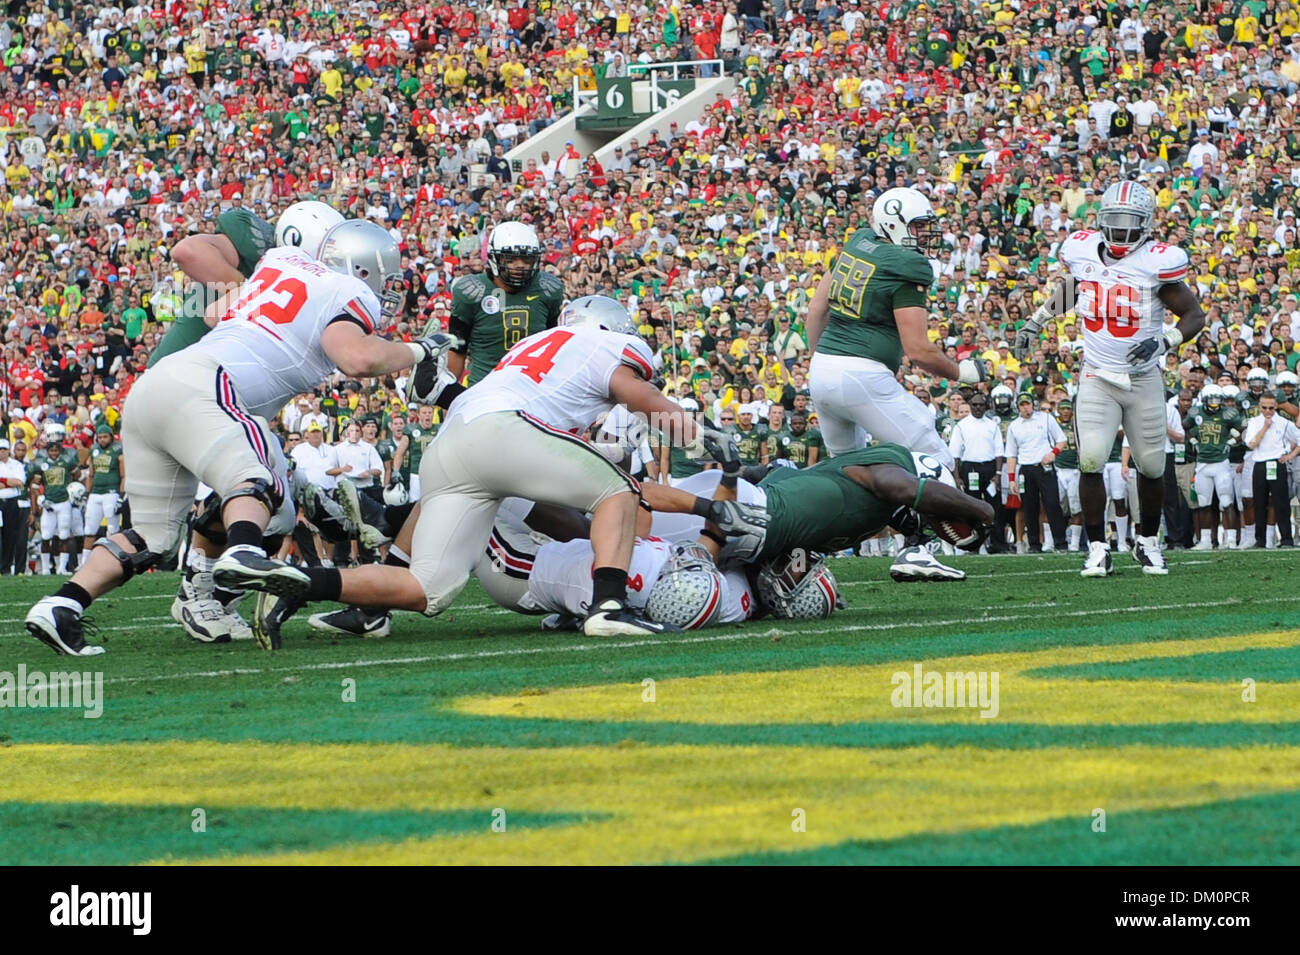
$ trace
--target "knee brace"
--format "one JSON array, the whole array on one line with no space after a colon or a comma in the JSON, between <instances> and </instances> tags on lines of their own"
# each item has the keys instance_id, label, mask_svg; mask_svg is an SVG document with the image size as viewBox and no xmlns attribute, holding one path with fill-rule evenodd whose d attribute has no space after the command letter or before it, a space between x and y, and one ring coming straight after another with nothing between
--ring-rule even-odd
<instances>
[{"instance_id":1,"label":"knee brace","mask_svg":"<svg viewBox=\"0 0 1300 955\"><path fill-rule=\"evenodd\" d=\"M159 555L149 550L145 541L133 528L122 532L132 546L138 548L134 554L127 554L118 544L107 537L101 539L93 546L105 548L120 564L124 573L123 582L129 581L135 574L148 570L157 562Z\"/></svg>"},{"instance_id":2,"label":"knee brace","mask_svg":"<svg viewBox=\"0 0 1300 955\"><path fill-rule=\"evenodd\" d=\"M222 512L231 501L240 497L247 496L255 498L266 507L269 515L274 515L278 510L283 499L276 483L263 478L255 478L250 480L246 486L237 488L225 496L221 501Z\"/></svg>"},{"instance_id":3,"label":"knee brace","mask_svg":"<svg viewBox=\"0 0 1300 955\"><path fill-rule=\"evenodd\" d=\"M224 547L226 543L226 534L222 514L222 500L214 491L205 500L200 511L195 517L192 523L192 529L215 544Z\"/></svg>"}]
</instances>

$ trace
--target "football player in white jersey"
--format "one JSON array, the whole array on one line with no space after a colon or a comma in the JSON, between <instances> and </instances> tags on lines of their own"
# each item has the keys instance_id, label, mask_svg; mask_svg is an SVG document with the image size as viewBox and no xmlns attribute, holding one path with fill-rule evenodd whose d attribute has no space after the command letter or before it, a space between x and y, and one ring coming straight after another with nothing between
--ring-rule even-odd
<instances>
[{"instance_id":1,"label":"football player in white jersey","mask_svg":"<svg viewBox=\"0 0 1300 955\"><path fill-rule=\"evenodd\" d=\"M340 601L362 606L412 610L434 617L450 606L467 582L489 540L501 500L520 497L591 513L592 591L582 629L589 636L646 635L668 630L629 609L626 592L641 486L578 436L617 403L652 418L669 441L685 445L697 458L707 453L705 430L649 383L653 375L652 357L621 304L595 295L578 300L563 310L557 327L529 336L513 347L486 378L453 400L444 424L422 458L420 512L412 535L409 567L377 565L348 569L309 568L310 586L298 593L253 585L266 591L259 599L253 630L263 648L278 648L282 623L306 601ZM743 530L744 510L725 501L707 508L706 512L724 532Z\"/></svg>"},{"instance_id":2,"label":"football player in white jersey","mask_svg":"<svg viewBox=\"0 0 1300 955\"><path fill-rule=\"evenodd\" d=\"M1142 184L1124 180L1105 189L1097 213L1097 229L1074 232L1062 245L1058 255L1065 269L1054 281L1047 298L1016 334L1015 352L1022 360L1032 355L1044 324L1072 309L1084 321L1083 371L1075 404L1083 520L1090 544L1082 575L1101 578L1114 572L1104 529L1106 493L1102 472L1116 435L1122 426L1138 471L1139 523L1132 554L1146 574L1168 573L1157 539L1164 500L1166 413L1161 366L1163 355L1195 337L1205 323L1205 314L1193 289L1187 283L1188 257L1181 248L1154 240L1151 234L1156 207L1154 195ZM1166 331L1163 320L1167 309L1179 317L1176 326Z\"/></svg>"},{"instance_id":3,"label":"football player in white jersey","mask_svg":"<svg viewBox=\"0 0 1300 955\"><path fill-rule=\"evenodd\" d=\"M133 464L126 482L135 527L100 540L76 575L54 594L39 601L26 616L27 630L60 654L95 655L104 648L85 643L82 615L91 602L174 550L200 480L221 495L227 546L212 568L215 584L227 588L301 591L308 583L302 571L266 556L263 534L285 496L285 479L272 450L279 447L264 423L293 395L313 389L336 368L355 378L399 372L422 361L442 357L455 341L448 335L401 344L374 336L402 306L400 256L395 242L381 227L352 219L332 227L322 244L319 261L296 247L268 251L246 284L209 305L205 318L213 331L191 346L164 358L132 388L123 410L123 445Z\"/></svg>"}]
</instances>

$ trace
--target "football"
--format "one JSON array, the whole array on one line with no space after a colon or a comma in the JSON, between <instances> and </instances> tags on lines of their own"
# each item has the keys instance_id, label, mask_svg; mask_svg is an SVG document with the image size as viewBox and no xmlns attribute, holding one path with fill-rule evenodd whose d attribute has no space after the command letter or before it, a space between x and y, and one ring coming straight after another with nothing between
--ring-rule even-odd
<instances>
[{"instance_id":1,"label":"football","mask_svg":"<svg viewBox=\"0 0 1300 955\"><path fill-rule=\"evenodd\" d=\"M943 519L933 518L930 522L930 527L939 538L957 547L965 549L977 549L983 541L983 535L979 529L964 521L953 518Z\"/></svg>"}]
</instances>

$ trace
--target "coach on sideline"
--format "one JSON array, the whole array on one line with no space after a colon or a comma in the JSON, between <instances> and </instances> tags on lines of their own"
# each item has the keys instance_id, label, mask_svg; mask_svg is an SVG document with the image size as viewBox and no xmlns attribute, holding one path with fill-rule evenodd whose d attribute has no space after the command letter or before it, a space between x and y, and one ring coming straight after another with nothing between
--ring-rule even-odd
<instances>
[{"instance_id":1,"label":"coach on sideline","mask_svg":"<svg viewBox=\"0 0 1300 955\"><path fill-rule=\"evenodd\" d=\"M970 414L956 423L948 445L954 458L960 487L969 495L990 502L998 512L999 481L1004 453L1004 443L999 421L995 418L987 416L987 397L982 393L976 392L969 399ZM1005 523L998 523L988 542L989 552L994 553L1005 549Z\"/></svg>"},{"instance_id":2,"label":"coach on sideline","mask_svg":"<svg viewBox=\"0 0 1300 955\"><path fill-rule=\"evenodd\" d=\"M26 567L26 513L20 509L19 498L26 495L26 473L24 465L12 457L8 440L0 439L0 526L0 576Z\"/></svg>"},{"instance_id":3,"label":"coach on sideline","mask_svg":"<svg viewBox=\"0 0 1300 955\"><path fill-rule=\"evenodd\" d=\"M1060 506L1058 481L1054 465L1055 458L1066 445L1065 435L1056 419L1046 412L1034 410L1035 398L1029 394L1021 394L1018 405L1021 416L1008 426L1005 448L1009 474L1021 473L1025 487L1022 493L1026 529L1031 553L1041 550L1041 531L1040 506L1046 513L1053 537L1053 547L1064 549L1067 541L1064 516ZM1018 466L1021 460L1029 463Z\"/></svg>"},{"instance_id":4,"label":"coach on sideline","mask_svg":"<svg viewBox=\"0 0 1300 955\"><path fill-rule=\"evenodd\" d=\"M1267 392L1259 401L1260 414L1250 420L1244 439L1247 448L1254 453L1253 487L1254 491L1256 532L1254 547L1265 548L1268 523L1268 504L1272 505L1278 530L1279 546L1294 547L1289 503L1290 495L1287 464L1296 456L1300 442L1300 433L1294 424L1277 416L1277 399Z\"/></svg>"}]
</instances>

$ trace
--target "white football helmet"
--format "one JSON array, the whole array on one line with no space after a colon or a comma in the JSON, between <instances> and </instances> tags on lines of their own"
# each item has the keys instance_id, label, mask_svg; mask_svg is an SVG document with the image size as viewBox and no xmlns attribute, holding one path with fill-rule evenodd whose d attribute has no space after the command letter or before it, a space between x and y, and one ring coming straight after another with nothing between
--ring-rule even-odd
<instances>
[{"instance_id":1,"label":"white football helmet","mask_svg":"<svg viewBox=\"0 0 1300 955\"><path fill-rule=\"evenodd\" d=\"M636 327L626 309L616 301L605 296L593 295L579 298L565 305L558 318L558 326L598 328L626 335L637 335Z\"/></svg>"},{"instance_id":2,"label":"white football helmet","mask_svg":"<svg viewBox=\"0 0 1300 955\"><path fill-rule=\"evenodd\" d=\"M321 246L328 231L344 220L344 216L327 204L316 200L304 200L291 205L276 219L275 232L276 245L282 247L297 247L314 257L319 257Z\"/></svg>"},{"instance_id":3,"label":"white football helmet","mask_svg":"<svg viewBox=\"0 0 1300 955\"><path fill-rule=\"evenodd\" d=\"M1276 385L1286 396L1292 400L1295 398L1296 389L1300 388L1300 376L1291 371L1287 370L1278 373L1276 377Z\"/></svg>"},{"instance_id":4,"label":"white football helmet","mask_svg":"<svg viewBox=\"0 0 1300 955\"><path fill-rule=\"evenodd\" d=\"M1215 384L1207 384L1202 389L1199 396L1202 404L1206 409L1212 413L1217 413L1221 408L1224 398L1224 389Z\"/></svg>"},{"instance_id":5,"label":"white football helmet","mask_svg":"<svg viewBox=\"0 0 1300 955\"><path fill-rule=\"evenodd\" d=\"M757 595L764 606L776 619L828 619L836 608L842 609L844 605L834 576L820 556L792 552L770 561L760 569L755 579ZM805 566L811 555L813 559L811 566Z\"/></svg>"},{"instance_id":6,"label":"white football helmet","mask_svg":"<svg viewBox=\"0 0 1300 955\"><path fill-rule=\"evenodd\" d=\"M918 477L925 477L929 479L935 479L951 487L956 487L955 479L951 472L932 456L924 453L913 452L912 456Z\"/></svg>"},{"instance_id":7,"label":"white football helmet","mask_svg":"<svg viewBox=\"0 0 1300 955\"><path fill-rule=\"evenodd\" d=\"M385 504L389 506L400 506L407 503L409 499L408 490L406 484L400 480L385 488L382 494Z\"/></svg>"},{"instance_id":8,"label":"white football helmet","mask_svg":"<svg viewBox=\"0 0 1300 955\"><path fill-rule=\"evenodd\" d=\"M1225 402L1237 402L1240 396L1240 389L1236 384L1224 386L1221 388Z\"/></svg>"},{"instance_id":9,"label":"white football helmet","mask_svg":"<svg viewBox=\"0 0 1300 955\"><path fill-rule=\"evenodd\" d=\"M488 247L488 272L505 284L510 291L517 292L524 290L539 272L543 253L539 237L533 227L521 222L506 222L495 227L490 235Z\"/></svg>"},{"instance_id":10,"label":"white football helmet","mask_svg":"<svg viewBox=\"0 0 1300 955\"><path fill-rule=\"evenodd\" d=\"M43 433L48 442L56 440L62 442L66 435L66 430L64 425L53 421L45 422L43 429Z\"/></svg>"},{"instance_id":11,"label":"white football helmet","mask_svg":"<svg viewBox=\"0 0 1300 955\"><path fill-rule=\"evenodd\" d=\"M365 282L380 299L384 317L388 320L393 319L401 309L405 300L400 251L394 238L381 227L367 220L342 220L327 231L320 247L319 260L335 271L353 276Z\"/></svg>"},{"instance_id":12,"label":"white football helmet","mask_svg":"<svg viewBox=\"0 0 1300 955\"><path fill-rule=\"evenodd\" d=\"M649 619L689 630L702 628L714 622L720 613L723 579L706 550L695 545L687 545L678 549L665 566L651 590L645 609Z\"/></svg>"},{"instance_id":13,"label":"white football helmet","mask_svg":"<svg viewBox=\"0 0 1300 955\"><path fill-rule=\"evenodd\" d=\"M1121 259L1133 251L1149 238L1155 215L1156 201L1150 190L1140 183L1127 180L1113 184L1106 189L1101 198L1096 219L1098 227L1104 239L1107 252Z\"/></svg>"},{"instance_id":14,"label":"white football helmet","mask_svg":"<svg viewBox=\"0 0 1300 955\"><path fill-rule=\"evenodd\" d=\"M1262 368L1254 368L1247 374L1247 386L1251 393L1257 397L1267 390L1269 382L1269 376L1267 371Z\"/></svg>"},{"instance_id":15,"label":"white football helmet","mask_svg":"<svg viewBox=\"0 0 1300 955\"><path fill-rule=\"evenodd\" d=\"M74 507L80 507L84 505L87 499L87 491L83 483L74 481L67 485L67 489L69 500Z\"/></svg>"},{"instance_id":16,"label":"white football helmet","mask_svg":"<svg viewBox=\"0 0 1300 955\"><path fill-rule=\"evenodd\" d=\"M990 392L991 403L996 414L1004 416L1010 413L1015 401L1015 396L1012 390L1005 385L998 385Z\"/></svg>"},{"instance_id":17,"label":"white football helmet","mask_svg":"<svg viewBox=\"0 0 1300 955\"><path fill-rule=\"evenodd\" d=\"M942 240L942 229L927 197L917 190L906 187L897 187L885 191L874 202L871 214L871 224L874 231L892 244L922 252L935 250Z\"/></svg>"}]
</instances>

